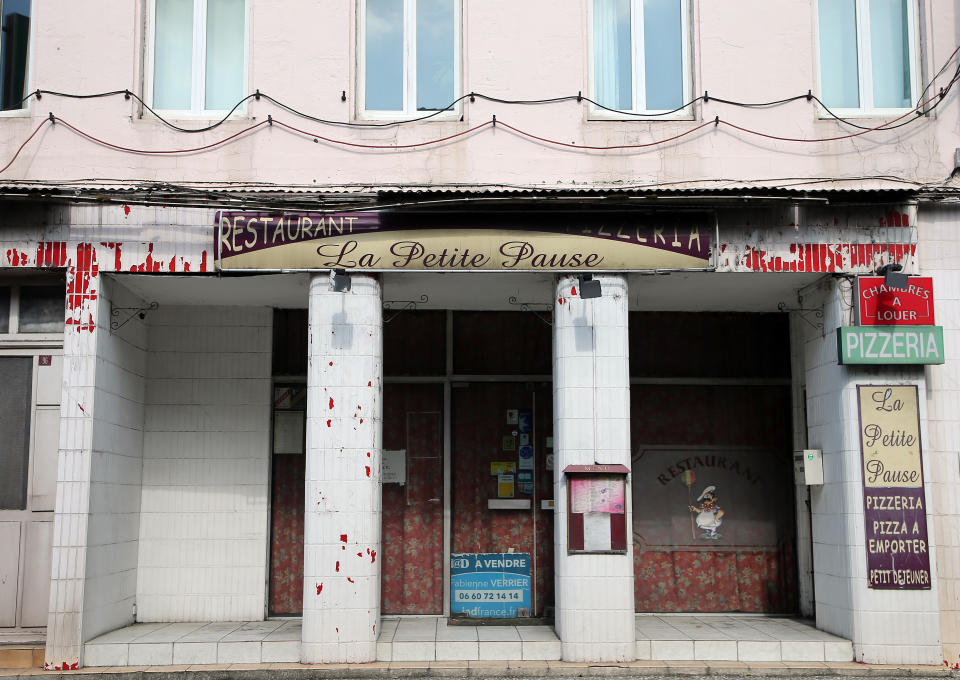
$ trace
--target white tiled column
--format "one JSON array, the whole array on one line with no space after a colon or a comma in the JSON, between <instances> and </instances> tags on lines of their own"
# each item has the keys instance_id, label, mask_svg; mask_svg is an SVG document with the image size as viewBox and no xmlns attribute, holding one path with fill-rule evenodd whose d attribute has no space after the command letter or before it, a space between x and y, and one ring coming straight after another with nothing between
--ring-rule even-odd
<instances>
[{"instance_id":1,"label":"white tiled column","mask_svg":"<svg viewBox=\"0 0 960 680\"><path fill-rule=\"evenodd\" d=\"M312 276L309 294L308 397L306 454L303 617L301 657L304 663L375 662L380 602L380 558L381 490L380 484L382 371L382 298L377 278L353 274L350 292L331 292L326 274Z\"/></svg>"},{"instance_id":2,"label":"white tiled column","mask_svg":"<svg viewBox=\"0 0 960 680\"><path fill-rule=\"evenodd\" d=\"M919 403L932 586L931 590L880 590L867 587L865 532L857 384L917 384L921 396L926 392L924 373L919 366L850 366L838 365L836 327L852 324L849 285L839 286L836 280L830 279L804 291L804 300L823 308L823 330L803 323L808 437L809 446L823 451L824 485L811 487L811 502L815 603L817 627L852 640L856 661L878 664L941 664L936 541L930 514L931 466L925 401Z\"/></svg>"},{"instance_id":3,"label":"white tiled column","mask_svg":"<svg viewBox=\"0 0 960 680\"><path fill-rule=\"evenodd\" d=\"M558 281L554 305L554 441L556 624L564 661L629 661L635 657L634 588L632 546L632 512L628 502L626 555L568 555L567 550L567 486L563 471L566 466L597 463L631 465L629 430L628 301L626 277L614 275L597 276L602 286L602 297L583 301L579 296L576 277L564 276ZM627 499L631 496L628 477Z\"/></svg>"},{"instance_id":4,"label":"white tiled column","mask_svg":"<svg viewBox=\"0 0 960 680\"><path fill-rule=\"evenodd\" d=\"M940 589L940 617L944 659L952 666L960 661L960 452L960 334L960 210L954 205L921 210L918 224L921 274L933 277L936 322L944 327L944 339L947 361L944 365L930 366L926 368L929 441L925 449L931 471L933 523L929 530L935 534L937 545L937 576Z\"/></svg>"},{"instance_id":5,"label":"white tiled column","mask_svg":"<svg viewBox=\"0 0 960 680\"><path fill-rule=\"evenodd\" d=\"M80 243L68 263L66 296L67 300L63 352L63 386L61 400L59 449L49 609L44 667L49 670L65 670L79 667L83 642L84 592L87 570L87 545L92 462L98 337L110 329L101 326L101 302L108 304L99 294L99 271L93 246Z\"/></svg>"}]
</instances>

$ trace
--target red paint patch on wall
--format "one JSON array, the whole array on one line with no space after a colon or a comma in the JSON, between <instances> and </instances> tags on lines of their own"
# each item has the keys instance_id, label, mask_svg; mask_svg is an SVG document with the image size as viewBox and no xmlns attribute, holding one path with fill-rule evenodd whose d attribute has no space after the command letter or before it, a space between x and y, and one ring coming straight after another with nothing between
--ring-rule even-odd
<instances>
[{"instance_id":1,"label":"red paint patch on wall","mask_svg":"<svg viewBox=\"0 0 960 680\"><path fill-rule=\"evenodd\" d=\"M26 253L21 253L16 249L7 249L7 258L10 265L14 267L20 266L24 266L28 264L28 259Z\"/></svg>"},{"instance_id":2,"label":"red paint patch on wall","mask_svg":"<svg viewBox=\"0 0 960 680\"><path fill-rule=\"evenodd\" d=\"M200 267L200 272L207 272L207 250L202 251Z\"/></svg>"},{"instance_id":3,"label":"red paint patch on wall","mask_svg":"<svg viewBox=\"0 0 960 680\"><path fill-rule=\"evenodd\" d=\"M797 243L788 245L787 251L790 256L786 257L748 246L738 265L756 272L786 272L830 273L851 272L866 270L873 271L877 266L890 262L899 262L905 258L915 254L916 246L912 244L864 244L854 243L832 244L801 244Z\"/></svg>"},{"instance_id":4,"label":"red paint patch on wall","mask_svg":"<svg viewBox=\"0 0 960 680\"><path fill-rule=\"evenodd\" d=\"M340 540L341 542L346 543L348 539L347 538L347 534L341 534L340 536Z\"/></svg>"},{"instance_id":5,"label":"red paint patch on wall","mask_svg":"<svg viewBox=\"0 0 960 680\"><path fill-rule=\"evenodd\" d=\"M147 256L143 264L131 266L130 271L143 272L151 272L155 273L160 271L162 264L160 260L155 260L153 256L154 248L154 244L150 243L148 246L148 251Z\"/></svg>"},{"instance_id":6,"label":"red paint patch on wall","mask_svg":"<svg viewBox=\"0 0 960 680\"><path fill-rule=\"evenodd\" d=\"M316 585L316 594L319 595L321 594L323 588L323 584L322 583Z\"/></svg>"},{"instance_id":7,"label":"red paint patch on wall","mask_svg":"<svg viewBox=\"0 0 960 680\"><path fill-rule=\"evenodd\" d=\"M907 213L901 213L895 210L892 210L887 213L885 220L881 219L881 226L896 227L909 227L909 217Z\"/></svg>"},{"instance_id":8,"label":"red paint patch on wall","mask_svg":"<svg viewBox=\"0 0 960 680\"><path fill-rule=\"evenodd\" d=\"M371 551L371 563L375 563L377 554L376 550L372 550L374 551Z\"/></svg>"},{"instance_id":9,"label":"red paint patch on wall","mask_svg":"<svg viewBox=\"0 0 960 680\"><path fill-rule=\"evenodd\" d=\"M336 561L335 570L337 572L339 572L340 568L340 562L338 561Z\"/></svg>"},{"instance_id":10,"label":"red paint patch on wall","mask_svg":"<svg viewBox=\"0 0 960 680\"><path fill-rule=\"evenodd\" d=\"M575 286L571 288L571 295L576 296L577 294L577 290Z\"/></svg>"},{"instance_id":11,"label":"red paint patch on wall","mask_svg":"<svg viewBox=\"0 0 960 680\"><path fill-rule=\"evenodd\" d=\"M366 476L369 478L371 475L371 468L368 464L365 468Z\"/></svg>"},{"instance_id":12,"label":"red paint patch on wall","mask_svg":"<svg viewBox=\"0 0 960 680\"><path fill-rule=\"evenodd\" d=\"M101 242L101 245L114 250L114 270L118 272L123 271L121 255L122 247L122 242Z\"/></svg>"},{"instance_id":13,"label":"red paint patch on wall","mask_svg":"<svg viewBox=\"0 0 960 680\"><path fill-rule=\"evenodd\" d=\"M66 242L40 242L38 246L36 264L39 267L62 267L66 266L67 260L67 246Z\"/></svg>"},{"instance_id":14,"label":"red paint patch on wall","mask_svg":"<svg viewBox=\"0 0 960 680\"><path fill-rule=\"evenodd\" d=\"M78 332L85 330L92 332L96 326L93 316L91 302L97 298L97 292L94 284L99 271L96 261L96 252L91 244L78 244L77 248L76 263L67 270L67 317L65 322L67 326L74 326Z\"/></svg>"},{"instance_id":15,"label":"red paint patch on wall","mask_svg":"<svg viewBox=\"0 0 960 680\"><path fill-rule=\"evenodd\" d=\"M131 211L131 209L129 205L123 205L123 209L125 216L129 215Z\"/></svg>"},{"instance_id":16,"label":"red paint patch on wall","mask_svg":"<svg viewBox=\"0 0 960 680\"><path fill-rule=\"evenodd\" d=\"M46 663L44 665L44 670L52 671L56 671L77 670L79 667L78 662L68 663L70 662L63 662L62 664Z\"/></svg>"},{"instance_id":17,"label":"red paint patch on wall","mask_svg":"<svg viewBox=\"0 0 960 680\"><path fill-rule=\"evenodd\" d=\"M332 420L328 419L326 422L328 428L332 426Z\"/></svg>"},{"instance_id":18,"label":"red paint patch on wall","mask_svg":"<svg viewBox=\"0 0 960 680\"><path fill-rule=\"evenodd\" d=\"M334 400L331 396L329 399L328 409L333 409L334 407Z\"/></svg>"},{"instance_id":19,"label":"red paint patch on wall","mask_svg":"<svg viewBox=\"0 0 960 680\"><path fill-rule=\"evenodd\" d=\"M355 583L355 582L351 577L347 577L347 581L351 583Z\"/></svg>"}]
</instances>

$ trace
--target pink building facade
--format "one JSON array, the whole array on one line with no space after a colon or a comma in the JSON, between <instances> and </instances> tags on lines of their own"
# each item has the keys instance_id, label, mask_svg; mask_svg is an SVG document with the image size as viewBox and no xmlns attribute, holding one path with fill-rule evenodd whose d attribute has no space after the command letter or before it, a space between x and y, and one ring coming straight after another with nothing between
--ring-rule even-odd
<instances>
[{"instance_id":1,"label":"pink building facade","mask_svg":"<svg viewBox=\"0 0 960 680\"><path fill-rule=\"evenodd\" d=\"M395 0L295 3L260 0L112 0L88 7L4 0L0 129L0 364L10 389L0 514L1 542L0 633L45 632L45 667L289 661L310 663L463 658L625 661L674 653L635 632L638 617L665 614L801 617L842 642L778 639L688 649L697 659L745 659L775 647L778 659L933 664L960 662L960 420L955 397L960 280L956 261L958 130L956 8L923 0L778 3L590 0L566 4ZM931 278L930 322L876 327L859 307L862 278L879 272ZM536 618L552 631L545 640L438 637L428 652L392 633L407 616L439 628L471 618ZM479 586L457 570L493 558L512 587ZM119 632L141 624L183 635L136 647ZM214 633L229 623L263 628L257 647ZM881 410L888 389L899 405L897 420Z\"/></svg>"}]
</instances>

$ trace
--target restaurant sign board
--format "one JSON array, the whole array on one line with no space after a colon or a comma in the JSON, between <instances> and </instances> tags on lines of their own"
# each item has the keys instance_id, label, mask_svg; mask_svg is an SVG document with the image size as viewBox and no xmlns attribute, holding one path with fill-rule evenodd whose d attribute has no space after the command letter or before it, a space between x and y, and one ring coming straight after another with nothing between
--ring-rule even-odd
<instances>
[{"instance_id":1,"label":"restaurant sign board","mask_svg":"<svg viewBox=\"0 0 960 680\"><path fill-rule=\"evenodd\" d=\"M869 588L913 590L931 588L929 549L922 467L918 390L916 385L857 385L864 499L865 542L868 584Z\"/></svg>"},{"instance_id":2,"label":"restaurant sign board","mask_svg":"<svg viewBox=\"0 0 960 680\"><path fill-rule=\"evenodd\" d=\"M882 276L864 276L858 278L859 302L859 325L931 325L935 323L934 312L933 281L931 277L909 277L907 288L903 289L887 287Z\"/></svg>"},{"instance_id":3,"label":"restaurant sign board","mask_svg":"<svg viewBox=\"0 0 960 680\"><path fill-rule=\"evenodd\" d=\"M854 326L837 328L838 356L840 364L897 364L904 365L941 364L945 363L943 332L943 327L939 326Z\"/></svg>"},{"instance_id":4,"label":"restaurant sign board","mask_svg":"<svg viewBox=\"0 0 960 680\"><path fill-rule=\"evenodd\" d=\"M483 270L556 272L614 271L707 268L711 260L711 217L706 214L663 214L548 212L505 212L496 214L377 212L307 213L217 212L214 245L220 270L322 270L339 268L354 271L460 271Z\"/></svg>"}]
</instances>

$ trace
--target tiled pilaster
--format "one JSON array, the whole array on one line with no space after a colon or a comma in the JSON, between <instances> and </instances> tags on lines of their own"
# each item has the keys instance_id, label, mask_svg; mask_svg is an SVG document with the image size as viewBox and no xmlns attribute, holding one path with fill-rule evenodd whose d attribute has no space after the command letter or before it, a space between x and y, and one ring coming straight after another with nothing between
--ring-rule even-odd
<instances>
[{"instance_id":1,"label":"tiled pilaster","mask_svg":"<svg viewBox=\"0 0 960 680\"><path fill-rule=\"evenodd\" d=\"M79 667L81 653L84 592L87 561L87 540L93 443L94 399L98 335L110 330L99 326L96 320L100 318L99 273L94 248L80 244L71 256L67 269L67 301L63 353L63 387L61 400L59 453L52 551L52 566L45 660L45 668L59 670Z\"/></svg>"},{"instance_id":2,"label":"tiled pilaster","mask_svg":"<svg viewBox=\"0 0 960 680\"><path fill-rule=\"evenodd\" d=\"M564 275L557 283L554 307L554 441L556 620L563 661L631 661L635 656L632 534L628 530L626 555L568 555L567 550L567 486L563 470L567 465L603 463L630 465L628 324L627 285L625 276L605 275L597 277L602 285L602 297L586 300L579 297L577 278ZM633 526L629 503L626 526Z\"/></svg>"},{"instance_id":3,"label":"tiled pilaster","mask_svg":"<svg viewBox=\"0 0 960 680\"><path fill-rule=\"evenodd\" d=\"M852 324L849 286L830 279L806 290L803 297L815 307L823 305L823 330L804 323L804 357L809 447L823 450L824 485L811 488L811 505L817 628L852 640L855 660L875 664L938 664L940 660L940 632L934 531L929 532L932 578L932 590L881 590L868 588L858 407L856 385L861 384L917 384L921 395L926 392L923 370L912 366L844 366L837 363L836 327ZM934 526L930 514L930 455L924 456L923 475L927 485L928 528ZM926 409L922 398L920 405L921 439L926 444Z\"/></svg>"},{"instance_id":4,"label":"tiled pilaster","mask_svg":"<svg viewBox=\"0 0 960 680\"><path fill-rule=\"evenodd\" d=\"M332 292L327 274L312 277L309 296L308 395L305 506L303 622L301 656L304 663L376 661L379 616L381 496L380 481L382 378L382 301L379 283L374 277L353 274L350 292Z\"/></svg>"},{"instance_id":5,"label":"tiled pilaster","mask_svg":"<svg viewBox=\"0 0 960 680\"><path fill-rule=\"evenodd\" d=\"M920 211L920 262L922 275L933 276L936 322L944 327L944 338L947 361L944 365L926 367L929 438L925 450L932 473L929 483L932 490L933 522L929 529L934 534L937 545L937 578L940 590L940 618L944 660L952 666L960 661L960 452L960 361L957 357L960 346L960 239L960 211L955 207L939 207Z\"/></svg>"}]
</instances>

